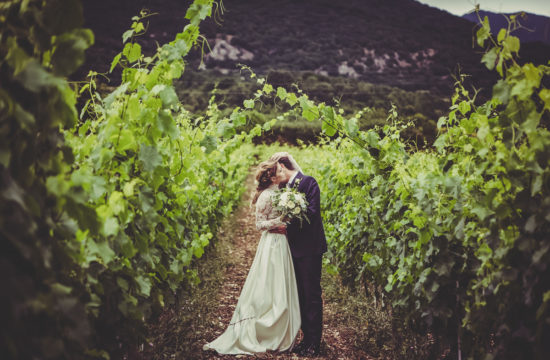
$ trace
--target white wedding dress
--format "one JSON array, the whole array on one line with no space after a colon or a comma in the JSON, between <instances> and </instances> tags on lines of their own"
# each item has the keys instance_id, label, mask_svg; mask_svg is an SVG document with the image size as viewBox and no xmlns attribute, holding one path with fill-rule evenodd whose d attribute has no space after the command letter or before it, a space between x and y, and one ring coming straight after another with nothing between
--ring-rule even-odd
<instances>
[{"instance_id":1,"label":"white wedding dress","mask_svg":"<svg viewBox=\"0 0 550 360\"><path fill-rule=\"evenodd\" d=\"M268 350L284 351L290 349L293 345L301 324L297 287L290 249L286 236L281 234L269 233L268 230L283 224L272 208L271 203L271 196L277 188L275 184L261 193L256 204L256 225L259 230L263 230L254 259L243 287L230 323L224 333L215 340L203 346L204 350L214 350L221 354L247 354L262 353Z\"/></svg>"}]
</instances>

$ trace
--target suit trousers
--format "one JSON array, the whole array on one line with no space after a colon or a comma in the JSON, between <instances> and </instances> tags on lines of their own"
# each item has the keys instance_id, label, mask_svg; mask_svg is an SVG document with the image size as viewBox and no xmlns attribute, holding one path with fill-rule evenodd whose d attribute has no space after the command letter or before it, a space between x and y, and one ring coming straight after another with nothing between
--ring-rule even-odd
<instances>
[{"instance_id":1,"label":"suit trousers","mask_svg":"<svg viewBox=\"0 0 550 360\"><path fill-rule=\"evenodd\" d=\"M297 283L299 299L301 319L302 324L301 327L304 335L303 342L308 345L320 346L322 332L322 295L321 284L322 254L314 254L314 255L302 257L293 257L293 261Z\"/></svg>"}]
</instances>

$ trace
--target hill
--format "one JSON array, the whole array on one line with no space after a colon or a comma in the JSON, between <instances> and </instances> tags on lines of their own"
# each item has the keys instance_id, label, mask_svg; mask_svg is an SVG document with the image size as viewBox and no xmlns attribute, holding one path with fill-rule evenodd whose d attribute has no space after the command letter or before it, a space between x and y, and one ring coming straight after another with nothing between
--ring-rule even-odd
<instances>
[{"instance_id":1,"label":"hill","mask_svg":"<svg viewBox=\"0 0 550 360\"><path fill-rule=\"evenodd\" d=\"M257 73L265 74L274 85L290 88L296 83L317 100L329 102L336 98L350 112L367 105L376 108L363 127L385 122L385 112L392 104L397 104L401 114L420 121L419 131L433 134L436 120L447 107L457 71L471 75L472 85L484 89L479 97L486 97L496 77L480 63L481 49L473 47L474 24L467 20L411 0L349 0L339 3L329 0L223 0L224 10L218 21L209 20L201 25L201 30L208 41L211 51L205 47L205 55L198 48L188 56L189 65L179 87L178 94L193 112L205 108L212 89L217 85L219 96L228 107L239 104L252 94L252 85L243 83L237 64L247 64ZM146 52L153 53L158 45L171 40L186 24L184 17L189 2L173 0L122 0L116 1L97 0L84 3L86 21L96 34L96 44L88 51L87 62L79 76L84 76L90 68L103 72L108 70L110 61L121 48L121 35L131 24L130 18L144 8L158 14L149 18L148 32L138 40ZM532 52L522 45L523 58L546 62L536 46ZM265 117L259 116L258 121L266 121ZM198 71L202 58L205 62ZM116 79L116 72L110 76Z\"/></svg>"},{"instance_id":2,"label":"hill","mask_svg":"<svg viewBox=\"0 0 550 360\"><path fill-rule=\"evenodd\" d=\"M550 18L545 16L529 13L521 13L518 19L523 28L518 29L514 34L514 35L519 37L522 43L533 42L541 42L550 45ZM482 19L487 16L493 29L497 33L502 28L506 28L509 26L505 16L509 17L512 13L501 14L488 11L480 10L479 14ZM479 22L476 13L468 13L461 17L476 24Z\"/></svg>"},{"instance_id":3,"label":"hill","mask_svg":"<svg viewBox=\"0 0 550 360\"><path fill-rule=\"evenodd\" d=\"M277 1L255 0L226 0L222 2L226 9L221 27L212 20L203 25L203 30L213 51L206 56L206 66L224 72L235 70L237 62L249 65L257 72L266 72L270 69L313 72L321 75L344 76L374 83L400 87L406 90L431 90L444 93L452 83L450 77L459 63L464 72L483 78L487 75L479 61L479 56L472 50L472 24L468 21L411 0L349 0L342 3L326 0L281 0ZM162 0L110 1L98 0L84 3L87 23L97 34L97 44L91 49L88 64L98 66L100 71L108 68L107 61L97 61L99 56L109 60L120 47L121 34L130 24L130 17L144 7L159 14L151 18L150 30L141 41L152 51L160 43L168 40L185 25L186 1Z\"/></svg>"},{"instance_id":4,"label":"hill","mask_svg":"<svg viewBox=\"0 0 550 360\"><path fill-rule=\"evenodd\" d=\"M479 56L472 50L472 24L465 20L410 0L350 0L339 3L328 0L303 0L259 1L234 0L223 2L228 9L221 27L211 23L204 30L211 43L213 51L207 57L206 67L223 70L232 69L236 61L244 63L259 71L265 72L271 69L284 69L294 71L310 71L318 74L332 76L344 76L373 83L399 87L406 90L431 90L439 93L447 91L453 83L451 77L459 63L465 73L486 79L487 73L479 63Z\"/></svg>"},{"instance_id":5,"label":"hill","mask_svg":"<svg viewBox=\"0 0 550 360\"><path fill-rule=\"evenodd\" d=\"M531 62L538 64L546 64L550 58L550 18L544 16L528 13L520 13L518 19L519 24L521 24L520 28L514 31L513 35L519 37L521 42L520 59L520 63ZM515 15L510 13L506 14L497 13L486 11L480 11L480 16L482 19L486 16L488 17L493 33L497 34L500 29L509 27L505 16ZM468 20L475 24L479 22L476 13L464 14L463 18Z\"/></svg>"}]
</instances>

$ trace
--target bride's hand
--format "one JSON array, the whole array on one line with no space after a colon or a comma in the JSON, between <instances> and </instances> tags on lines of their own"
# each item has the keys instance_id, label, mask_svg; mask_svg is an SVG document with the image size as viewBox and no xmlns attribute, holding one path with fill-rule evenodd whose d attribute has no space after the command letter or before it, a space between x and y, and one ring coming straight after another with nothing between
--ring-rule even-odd
<instances>
[{"instance_id":1,"label":"bride's hand","mask_svg":"<svg viewBox=\"0 0 550 360\"><path fill-rule=\"evenodd\" d=\"M281 225L269 230L270 233L274 233L286 235L286 225Z\"/></svg>"}]
</instances>

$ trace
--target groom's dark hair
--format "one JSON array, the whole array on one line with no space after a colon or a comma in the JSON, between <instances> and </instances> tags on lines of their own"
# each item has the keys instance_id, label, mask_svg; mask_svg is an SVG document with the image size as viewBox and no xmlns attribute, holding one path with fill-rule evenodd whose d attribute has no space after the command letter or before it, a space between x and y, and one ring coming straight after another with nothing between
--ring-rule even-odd
<instances>
[{"instance_id":1,"label":"groom's dark hair","mask_svg":"<svg viewBox=\"0 0 550 360\"><path fill-rule=\"evenodd\" d=\"M289 158L286 156L284 156L280 158L279 157L278 162L284 165L287 169L291 170L295 170L293 165Z\"/></svg>"}]
</instances>

